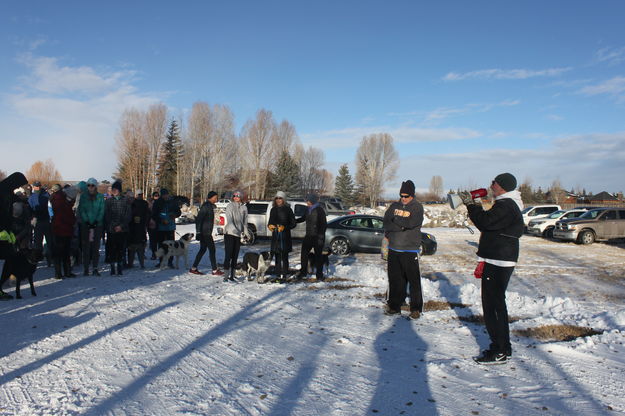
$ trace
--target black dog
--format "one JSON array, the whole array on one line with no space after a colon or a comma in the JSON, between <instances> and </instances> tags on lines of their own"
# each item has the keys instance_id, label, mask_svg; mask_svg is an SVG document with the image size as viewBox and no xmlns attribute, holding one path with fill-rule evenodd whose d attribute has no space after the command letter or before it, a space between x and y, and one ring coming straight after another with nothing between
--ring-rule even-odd
<instances>
[{"instance_id":1,"label":"black dog","mask_svg":"<svg viewBox=\"0 0 625 416\"><path fill-rule=\"evenodd\" d=\"M311 274L315 272L316 263L315 259L315 255L313 251L308 252L307 270L308 274ZM326 272L327 274L329 267L329 252L324 251L321 253L322 259L322 266L325 266Z\"/></svg>"},{"instance_id":2,"label":"black dog","mask_svg":"<svg viewBox=\"0 0 625 416\"><path fill-rule=\"evenodd\" d=\"M33 277L37 267L37 254L35 250L23 249L10 258L6 260L2 273L2 277L0 280L0 300L7 300L12 298L12 296L2 291L2 287L12 274L16 279L16 287L15 292L17 300L22 298L20 291L22 280L28 279L32 296L37 296L34 288Z\"/></svg>"}]
</instances>

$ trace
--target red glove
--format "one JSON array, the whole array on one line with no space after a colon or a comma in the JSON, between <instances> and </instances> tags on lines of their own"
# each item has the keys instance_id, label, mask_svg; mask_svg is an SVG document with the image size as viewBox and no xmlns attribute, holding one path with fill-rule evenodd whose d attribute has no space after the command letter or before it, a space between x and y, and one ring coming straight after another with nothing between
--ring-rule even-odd
<instances>
[{"instance_id":1,"label":"red glove","mask_svg":"<svg viewBox=\"0 0 625 416\"><path fill-rule=\"evenodd\" d=\"M473 274L474 274L475 278L479 279L482 278L485 262L481 261L483 262L479 262Z\"/></svg>"}]
</instances>

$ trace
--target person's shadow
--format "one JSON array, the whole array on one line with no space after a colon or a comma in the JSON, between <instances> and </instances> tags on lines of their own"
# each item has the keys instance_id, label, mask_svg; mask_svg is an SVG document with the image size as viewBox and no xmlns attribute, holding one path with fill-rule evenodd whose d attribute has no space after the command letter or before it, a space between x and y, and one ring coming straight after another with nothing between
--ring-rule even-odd
<instances>
[{"instance_id":1,"label":"person's shadow","mask_svg":"<svg viewBox=\"0 0 625 416\"><path fill-rule=\"evenodd\" d=\"M380 371L376 385L376 389L366 414L391 414L434 415L438 414L436 403L430 392L425 355L428 346L417 332L418 324L403 318L393 317L381 317L385 319L396 319L395 323L377 337L374 345L378 359Z\"/></svg>"}]
</instances>

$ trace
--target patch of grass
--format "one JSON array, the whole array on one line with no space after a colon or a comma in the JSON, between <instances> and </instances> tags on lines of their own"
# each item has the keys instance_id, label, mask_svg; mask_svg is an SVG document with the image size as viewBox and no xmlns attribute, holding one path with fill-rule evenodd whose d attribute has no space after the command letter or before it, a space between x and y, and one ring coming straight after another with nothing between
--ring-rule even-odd
<instances>
[{"instance_id":1,"label":"patch of grass","mask_svg":"<svg viewBox=\"0 0 625 416\"><path fill-rule=\"evenodd\" d=\"M604 331L598 331L588 327L582 327L571 325L565 325L547 325L519 330L514 330L512 331L515 335L534 338L539 340L548 341L570 341L580 337L583 337L602 334Z\"/></svg>"},{"instance_id":2,"label":"patch of grass","mask_svg":"<svg viewBox=\"0 0 625 416\"><path fill-rule=\"evenodd\" d=\"M459 303L445 301L441 301L429 300L424 303L424 311L435 311L446 310L458 307L459 308L465 308L471 306L471 305Z\"/></svg>"},{"instance_id":3,"label":"patch of grass","mask_svg":"<svg viewBox=\"0 0 625 416\"><path fill-rule=\"evenodd\" d=\"M338 277L330 277L324 280L327 282L351 282L355 280L351 279L350 279Z\"/></svg>"},{"instance_id":4,"label":"patch of grass","mask_svg":"<svg viewBox=\"0 0 625 416\"><path fill-rule=\"evenodd\" d=\"M338 285L320 286L308 286L303 289L306 290L344 290L356 288L362 288L367 286L361 285L340 285L336 284Z\"/></svg>"}]
</instances>

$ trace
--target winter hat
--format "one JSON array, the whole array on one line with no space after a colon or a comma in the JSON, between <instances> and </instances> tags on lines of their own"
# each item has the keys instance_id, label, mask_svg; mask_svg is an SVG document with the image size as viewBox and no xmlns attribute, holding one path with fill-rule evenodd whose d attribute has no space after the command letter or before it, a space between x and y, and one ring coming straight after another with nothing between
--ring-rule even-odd
<instances>
[{"instance_id":1,"label":"winter hat","mask_svg":"<svg viewBox=\"0 0 625 416\"><path fill-rule=\"evenodd\" d=\"M306 201L310 201L312 204L316 204L319 200L319 198L315 193L311 193L307 195L306 200Z\"/></svg>"},{"instance_id":2,"label":"winter hat","mask_svg":"<svg viewBox=\"0 0 625 416\"><path fill-rule=\"evenodd\" d=\"M210 191L207 196L207 199L209 199L217 195L218 194L214 191Z\"/></svg>"},{"instance_id":3,"label":"winter hat","mask_svg":"<svg viewBox=\"0 0 625 416\"><path fill-rule=\"evenodd\" d=\"M94 178L92 177L90 178L86 181L87 185L92 185L96 186L98 185L98 181Z\"/></svg>"},{"instance_id":4,"label":"winter hat","mask_svg":"<svg viewBox=\"0 0 625 416\"><path fill-rule=\"evenodd\" d=\"M42 185L40 181L36 181L34 182L33 182L32 186L37 187L41 187Z\"/></svg>"},{"instance_id":5,"label":"winter hat","mask_svg":"<svg viewBox=\"0 0 625 416\"><path fill-rule=\"evenodd\" d=\"M160 193L161 196L168 195L169 193L169 191L165 188L161 188Z\"/></svg>"},{"instance_id":6,"label":"winter hat","mask_svg":"<svg viewBox=\"0 0 625 416\"><path fill-rule=\"evenodd\" d=\"M404 182L403 181L400 190L400 194L407 194L414 197L415 193L415 187L414 183L410 180L408 180Z\"/></svg>"},{"instance_id":7,"label":"winter hat","mask_svg":"<svg viewBox=\"0 0 625 416\"><path fill-rule=\"evenodd\" d=\"M515 189L517 185L517 181L516 179L512 174L508 173L504 173L497 175L494 180L497 183L507 192L511 191Z\"/></svg>"},{"instance_id":8,"label":"winter hat","mask_svg":"<svg viewBox=\"0 0 625 416\"><path fill-rule=\"evenodd\" d=\"M243 194L242 192L237 190L233 192L233 197L237 197L242 198Z\"/></svg>"},{"instance_id":9,"label":"winter hat","mask_svg":"<svg viewBox=\"0 0 625 416\"><path fill-rule=\"evenodd\" d=\"M78 192L78 188L74 186L70 186L70 187L64 189L64 192L69 199L74 200L75 200Z\"/></svg>"},{"instance_id":10,"label":"winter hat","mask_svg":"<svg viewBox=\"0 0 625 416\"><path fill-rule=\"evenodd\" d=\"M121 194L122 190L122 182L120 180L116 180L112 185L112 189L117 189Z\"/></svg>"},{"instance_id":11,"label":"winter hat","mask_svg":"<svg viewBox=\"0 0 625 416\"><path fill-rule=\"evenodd\" d=\"M275 198L279 198L283 199L286 203L286 193L282 191L277 191L276 194Z\"/></svg>"}]
</instances>

